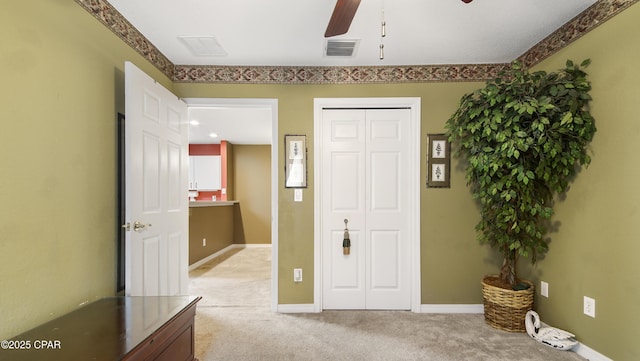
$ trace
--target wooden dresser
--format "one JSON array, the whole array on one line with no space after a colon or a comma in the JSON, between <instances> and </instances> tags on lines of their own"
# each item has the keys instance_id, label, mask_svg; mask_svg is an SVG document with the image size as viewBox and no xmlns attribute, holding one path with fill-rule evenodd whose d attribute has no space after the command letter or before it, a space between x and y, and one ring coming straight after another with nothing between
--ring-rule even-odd
<instances>
[{"instance_id":1,"label":"wooden dresser","mask_svg":"<svg viewBox=\"0 0 640 361\"><path fill-rule=\"evenodd\" d=\"M191 296L172 296L170 297L117 297L101 299L22 334L3 344L0 354L0 360L44 360L78 361L87 360L106 361L127 360L194 361L194 319L197 302L202 298Z\"/></svg>"}]
</instances>

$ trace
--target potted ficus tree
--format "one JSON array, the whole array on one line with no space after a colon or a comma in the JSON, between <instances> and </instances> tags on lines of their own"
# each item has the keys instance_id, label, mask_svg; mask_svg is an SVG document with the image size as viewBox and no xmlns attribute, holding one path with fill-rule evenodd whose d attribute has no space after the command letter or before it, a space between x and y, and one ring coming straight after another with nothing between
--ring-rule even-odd
<instances>
[{"instance_id":1,"label":"potted ficus tree","mask_svg":"<svg viewBox=\"0 0 640 361\"><path fill-rule=\"evenodd\" d=\"M482 282L485 308L485 319L491 326L509 331L524 332L524 314L533 306L533 284L517 278L516 265L519 258L530 258L533 263L549 249L547 231L553 211L553 204L558 194L567 192L570 182L583 165L588 165L591 161L587 148L596 130L594 120L588 108L591 86L586 74L581 68L587 67L591 61L585 60L579 66L568 60L564 69L549 73L542 71L530 72L517 60L495 79L487 82L485 87L463 96L459 108L446 123L448 139L452 142L455 155L465 160L467 183L479 205L481 218L476 226L477 238L482 244L488 244L500 252L504 259L499 275L485 277Z\"/></svg>"}]
</instances>

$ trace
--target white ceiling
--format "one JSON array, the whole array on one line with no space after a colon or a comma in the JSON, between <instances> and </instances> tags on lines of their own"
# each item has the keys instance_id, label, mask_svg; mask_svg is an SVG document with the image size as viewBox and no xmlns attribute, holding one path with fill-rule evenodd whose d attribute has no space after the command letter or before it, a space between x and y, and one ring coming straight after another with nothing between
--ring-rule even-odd
<instances>
[{"instance_id":1,"label":"white ceiling","mask_svg":"<svg viewBox=\"0 0 640 361\"><path fill-rule=\"evenodd\" d=\"M189 121L197 121L199 125L189 124L189 144L219 144L222 139L234 144L271 144L272 134L272 109L263 100L247 99L207 99L189 98L185 100L189 107ZM215 133L218 137L212 138L210 133Z\"/></svg>"},{"instance_id":2,"label":"white ceiling","mask_svg":"<svg viewBox=\"0 0 640 361\"><path fill-rule=\"evenodd\" d=\"M504 63L513 60L572 18L597 1L595 0L476 0L466 4L458 0L362 0L348 33L337 38L360 39L360 45L355 58L328 58L322 55L325 42L324 33L336 1L331 0L107 0L176 65L244 65L293 66L414 65ZM227 53L225 57L197 57L192 55L178 36L214 36ZM383 8L387 31L384 41L385 59L379 60L381 16Z\"/></svg>"},{"instance_id":3,"label":"white ceiling","mask_svg":"<svg viewBox=\"0 0 640 361\"><path fill-rule=\"evenodd\" d=\"M565 23L596 2L596 0L475 0L468 4L458 0L362 0L348 32L332 39L354 39L360 41L354 57L328 57L324 55L325 40L324 33L335 4L334 0L107 0L175 65L288 66L367 66L507 63L514 60ZM227 54L222 56L194 56L179 36L214 36ZM381 39L380 33L383 12L387 36ZM379 59L380 42L384 43L384 60ZM220 112L220 118L235 118L231 113ZM246 126L244 133L253 126Z\"/></svg>"}]
</instances>

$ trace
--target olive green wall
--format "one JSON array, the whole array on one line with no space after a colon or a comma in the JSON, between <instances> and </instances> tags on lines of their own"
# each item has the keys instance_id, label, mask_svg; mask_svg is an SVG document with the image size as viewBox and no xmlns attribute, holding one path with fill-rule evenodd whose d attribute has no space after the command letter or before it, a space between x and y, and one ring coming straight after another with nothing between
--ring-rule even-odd
<instances>
[{"instance_id":1,"label":"olive green wall","mask_svg":"<svg viewBox=\"0 0 640 361\"><path fill-rule=\"evenodd\" d=\"M73 1L34 0L12 2L3 6L0 12L0 101L2 129L0 139L0 339L10 337L78 307L82 303L115 294L116 282L115 250L116 234L116 110L124 111L124 60L130 60L170 88L171 82Z\"/></svg>"},{"instance_id":2,"label":"olive green wall","mask_svg":"<svg viewBox=\"0 0 640 361\"><path fill-rule=\"evenodd\" d=\"M115 293L116 113L123 110L123 61L129 60L182 97L278 98L279 142L285 133L308 134L309 179L313 179L313 99L317 97L422 97L422 140L429 133L441 133L446 120L455 109L461 96L483 84L479 83L445 83L370 85L299 85L173 84L73 1L36 0L15 2L0 13L0 71L3 81L0 96L3 112L3 131L0 137L0 263L2 296L0 300L0 338L12 336L91 300ZM637 105L640 72L635 64L640 57L638 41L640 5L636 4L536 67L551 70L561 67L567 57L578 61L589 56L594 62L588 70L594 86L592 106L599 130L593 142L593 163L578 178L565 200L558 203L555 219L561 227L552 237L551 252L533 269L522 263L523 275L550 283L550 298L536 300L544 321L574 331L584 343L616 360L640 359L633 343L637 337L640 274L634 258L639 252L640 226L637 221L640 197L635 186L640 175L636 156L640 151L640 110ZM479 216L465 185L462 169L453 172L451 189L421 189L422 304L480 304L479 282L483 274L497 271L499 259L493 252L476 244L473 228ZM283 188L282 166L279 172L279 304L313 303L313 181L304 192L304 202L294 204L292 190ZM590 319L580 313L583 294L596 299L596 319ZM290 276L292 268L305 268L305 282L294 285ZM421 178L425 179L425 144L423 140Z\"/></svg>"},{"instance_id":3,"label":"olive green wall","mask_svg":"<svg viewBox=\"0 0 640 361\"><path fill-rule=\"evenodd\" d=\"M640 58L640 3L631 7L534 68L550 71L561 68L567 58L579 62L589 57L593 62L586 70L592 83L592 110L598 130L591 145L592 164L578 175L565 199L557 203L553 220L559 224L559 230L552 234L549 254L530 273L530 278L538 283L543 280L549 283L549 298L537 297L536 305L544 321L555 326L568 329L575 333L580 341L615 360L640 360L640 351L635 343L640 335L637 326L640 322L640 268L638 258L640 254L640 193L637 188L640 177L640 69L638 65ZM583 315L583 295L596 299L596 318Z\"/></svg>"},{"instance_id":4,"label":"olive green wall","mask_svg":"<svg viewBox=\"0 0 640 361\"><path fill-rule=\"evenodd\" d=\"M236 212L235 223L235 243L248 244L271 244L271 145L245 145L235 144L233 154L235 199L240 202L235 208Z\"/></svg>"}]
</instances>

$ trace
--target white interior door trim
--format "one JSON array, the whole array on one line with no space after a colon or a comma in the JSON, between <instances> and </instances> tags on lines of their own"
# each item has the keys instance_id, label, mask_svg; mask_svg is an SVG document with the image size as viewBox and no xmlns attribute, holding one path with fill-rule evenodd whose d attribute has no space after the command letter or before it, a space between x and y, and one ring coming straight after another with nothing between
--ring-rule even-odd
<instances>
[{"instance_id":1,"label":"white interior door trim","mask_svg":"<svg viewBox=\"0 0 640 361\"><path fill-rule=\"evenodd\" d=\"M267 107L271 109L272 134L271 139L271 230L272 256L271 279L271 308L272 312L277 312L278 306L278 184L279 186L278 177L278 145L280 144L278 140L278 99L248 98L184 98L185 102L190 106L206 107L249 108L262 108Z\"/></svg>"},{"instance_id":2,"label":"white interior door trim","mask_svg":"<svg viewBox=\"0 0 640 361\"><path fill-rule=\"evenodd\" d=\"M375 109L386 108L411 108L410 131L412 135L410 149L410 175L411 183L409 189L411 203L408 207L410 244L411 308L412 312L420 312L421 297L420 262L420 187L421 183L420 176L420 134L421 99L417 97L395 97L393 98L314 98L314 163L316 168L314 174L314 312L321 312L323 308L322 303L322 232L321 228L322 222L321 195L323 195L320 172L317 167L322 164L322 129L321 125L323 109L332 108L340 108L344 109L355 108Z\"/></svg>"}]
</instances>

